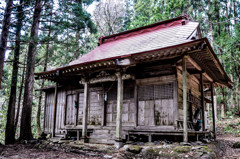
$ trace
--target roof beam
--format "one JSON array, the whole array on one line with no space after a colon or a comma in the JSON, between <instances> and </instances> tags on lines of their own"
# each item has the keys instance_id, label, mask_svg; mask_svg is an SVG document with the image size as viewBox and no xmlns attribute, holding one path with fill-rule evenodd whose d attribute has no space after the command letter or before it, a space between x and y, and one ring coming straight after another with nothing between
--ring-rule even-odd
<instances>
[{"instance_id":1,"label":"roof beam","mask_svg":"<svg viewBox=\"0 0 240 159\"><path fill-rule=\"evenodd\" d=\"M205 72L204 71L203 76L211 82L215 81Z\"/></svg>"},{"instance_id":2,"label":"roof beam","mask_svg":"<svg viewBox=\"0 0 240 159\"><path fill-rule=\"evenodd\" d=\"M201 67L189 56L186 57L188 61L189 62L199 71L198 73L202 72L203 71ZM203 75L205 78L211 82L213 82L213 79L205 72L204 71ZM193 72L192 74L194 74ZM197 71L196 72L197 74Z\"/></svg>"},{"instance_id":3,"label":"roof beam","mask_svg":"<svg viewBox=\"0 0 240 159\"><path fill-rule=\"evenodd\" d=\"M219 66L219 64L215 57L213 55L208 46L207 49L206 49L209 54L214 62L216 66L223 76L224 76L225 73L224 72L221 68L221 66Z\"/></svg>"},{"instance_id":4,"label":"roof beam","mask_svg":"<svg viewBox=\"0 0 240 159\"><path fill-rule=\"evenodd\" d=\"M202 71L202 69L190 56L186 56L188 62L190 62L198 71Z\"/></svg>"}]
</instances>

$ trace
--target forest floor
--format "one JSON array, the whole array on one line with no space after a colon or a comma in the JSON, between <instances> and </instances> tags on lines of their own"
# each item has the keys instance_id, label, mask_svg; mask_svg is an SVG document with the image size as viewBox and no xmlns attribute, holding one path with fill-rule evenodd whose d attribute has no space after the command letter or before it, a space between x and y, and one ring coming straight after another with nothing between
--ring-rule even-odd
<instances>
[{"instance_id":1,"label":"forest floor","mask_svg":"<svg viewBox=\"0 0 240 159\"><path fill-rule=\"evenodd\" d=\"M230 118L217 122L217 141L208 143L200 142L195 142L189 143L192 145L182 145L178 143L169 143L165 141L153 144L154 143L147 143L143 145L126 145L122 148L120 150L116 150L113 146L96 144L85 144L80 143L72 142L65 144L64 142L60 143L52 141L44 141L40 144L28 144L0 145L0 159L11 158L13 159L18 158L37 158L41 159L48 158L111 158L212 158L235 159L240 159L240 118ZM239 142L239 148L233 148L234 143Z\"/></svg>"}]
</instances>

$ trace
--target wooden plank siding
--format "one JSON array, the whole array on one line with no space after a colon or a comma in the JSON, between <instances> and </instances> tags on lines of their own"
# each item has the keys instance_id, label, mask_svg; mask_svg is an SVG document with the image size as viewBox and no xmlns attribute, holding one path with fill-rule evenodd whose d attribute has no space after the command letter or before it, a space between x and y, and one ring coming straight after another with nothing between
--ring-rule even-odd
<instances>
[{"instance_id":1,"label":"wooden plank siding","mask_svg":"<svg viewBox=\"0 0 240 159\"><path fill-rule=\"evenodd\" d=\"M72 90L59 89L58 94L57 110L56 119L56 130L55 130L57 134L63 133L63 130L65 130L65 126L74 126L75 124L76 116L76 112L75 101L77 101L77 95L79 92L78 109L78 118L77 125L82 125L83 107L83 90ZM94 89L90 89L89 107L88 120L88 125L96 125L100 126L101 125L102 115L103 101L104 97L103 91L99 87L98 90ZM50 133L52 129L53 113L54 91L47 91L46 94L45 101L46 99L45 108L44 126L44 130L46 133ZM64 119L65 117L65 112L66 114L66 119Z\"/></svg>"},{"instance_id":2,"label":"wooden plank siding","mask_svg":"<svg viewBox=\"0 0 240 159\"><path fill-rule=\"evenodd\" d=\"M175 125L175 121L176 119L174 116L174 112L177 112L176 97L174 94L174 90L177 90L173 87L176 87L176 79L174 75L170 75L168 76L164 76L137 80L138 88L138 125L141 126L153 127L154 126L171 126Z\"/></svg>"},{"instance_id":3,"label":"wooden plank siding","mask_svg":"<svg viewBox=\"0 0 240 159\"><path fill-rule=\"evenodd\" d=\"M177 74L178 92L178 120L183 120L183 100L182 102L183 96L183 92L182 85L183 87L182 78L182 70L181 66L178 66L177 69ZM201 99L200 84L199 80L194 76L187 73L187 81L188 85L187 89L188 94L190 91L192 95L200 99ZM189 111L188 114L188 121L193 118L189 115L193 115L196 110L197 106L193 104L192 103L190 108L190 103L188 102ZM205 123L207 119L208 121L209 115L207 109L205 112ZM205 128L208 128L208 124L206 122ZM190 112L191 111L193 112Z\"/></svg>"},{"instance_id":4,"label":"wooden plank siding","mask_svg":"<svg viewBox=\"0 0 240 159\"><path fill-rule=\"evenodd\" d=\"M122 122L122 125L125 126L133 126L135 125L134 120L135 122L135 106L134 99L132 98L130 99L124 99L123 102ZM117 101L115 100L108 100L107 103L106 121L106 125L109 126L115 126L116 124L116 114L117 112L116 107Z\"/></svg>"},{"instance_id":5,"label":"wooden plank siding","mask_svg":"<svg viewBox=\"0 0 240 159\"><path fill-rule=\"evenodd\" d=\"M63 128L64 130L64 112L65 98L66 94L64 90L60 90L58 94L58 97L57 110L56 126L56 133L62 133L60 132Z\"/></svg>"},{"instance_id":6,"label":"wooden plank siding","mask_svg":"<svg viewBox=\"0 0 240 159\"><path fill-rule=\"evenodd\" d=\"M136 79L136 81L124 82L124 97L123 101L122 124L125 127L150 127L152 128L158 126L176 126L176 120L182 119L182 106L176 104L180 104L182 99L180 90L182 85L181 79L181 72L177 71L177 76L171 75L140 79ZM75 127L76 114L76 110L78 110L77 117L77 125L78 127L82 125L83 109L83 89L77 89L75 90L71 89L63 88L59 89L58 96L56 132L57 134L62 133L66 128L66 126ZM88 126L101 126L103 119L104 97L106 92L104 92L104 87L90 87L88 118ZM105 88L105 90L109 90L106 105L106 109L105 114L106 126L116 126L116 106L117 102L114 93L116 90L113 85L112 91ZM52 126L53 100L54 92L49 90L46 94L46 111L44 132L51 132ZM200 95L197 87L198 83L192 83L191 87L193 95ZM139 99L142 98L141 92L144 92L146 96L150 89L151 86L153 90L149 95L155 98L153 99ZM134 99L134 94L135 82L137 86L136 92L138 93L137 100ZM75 101L78 101L78 109L74 107ZM145 90L139 90L146 86ZM137 111L136 108L136 100L137 102ZM176 93L177 87L178 89L178 93ZM65 112L66 114L66 121L65 118ZM138 112L136 117L136 111Z\"/></svg>"}]
</instances>

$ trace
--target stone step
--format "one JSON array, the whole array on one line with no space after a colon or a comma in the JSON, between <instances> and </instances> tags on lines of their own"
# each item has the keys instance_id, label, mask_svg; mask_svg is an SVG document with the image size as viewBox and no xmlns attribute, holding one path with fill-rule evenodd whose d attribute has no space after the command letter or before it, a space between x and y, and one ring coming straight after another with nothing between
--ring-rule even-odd
<instances>
[{"instance_id":1,"label":"stone step","mask_svg":"<svg viewBox=\"0 0 240 159\"><path fill-rule=\"evenodd\" d=\"M95 129L93 133L98 134L108 134L110 131L109 130L101 129Z\"/></svg>"},{"instance_id":2,"label":"stone step","mask_svg":"<svg viewBox=\"0 0 240 159\"><path fill-rule=\"evenodd\" d=\"M91 143L104 144L110 144L110 145L114 144L115 140L111 139L95 138L90 138L89 141Z\"/></svg>"},{"instance_id":3,"label":"stone step","mask_svg":"<svg viewBox=\"0 0 240 159\"><path fill-rule=\"evenodd\" d=\"M110 139L114 139L115 135L111 134L93 134L89 137L93 138L97 138Z\"/></svg>"}]
</instances>

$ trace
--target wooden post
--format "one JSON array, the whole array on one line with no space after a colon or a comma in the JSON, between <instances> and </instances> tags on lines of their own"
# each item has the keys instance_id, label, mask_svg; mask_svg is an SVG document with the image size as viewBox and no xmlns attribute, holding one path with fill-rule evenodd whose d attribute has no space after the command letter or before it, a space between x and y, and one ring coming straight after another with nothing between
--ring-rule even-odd
<instances>
[{"instance_id":1,"label":"wooden post","mask_svg":"<svg viewBox=\"0 0 240 159\"><path fill-rule=\"evenodd\" d=\"M46 124L46 117L47 111L46 113L47 103L47 94L45 91L45 100L44 104L45 102L44 107L44 115L43 128L43 132L45 132Z\"/></svg>"},{"instance_id":2,"label":"wooden post","mask_svg":"<svg viewBox=\"0 0 240 159\"><path fill-rule=\"evenodd\" d=\"M214 97L213 91L214 87L213 89L213 83L211 83L211 97L212 107L212 111L213 125L213 129L214 139L216 139L216 128L215 123L216 125L215 112Z\"/></svg>"},{"instance_id":3,"label":"wooden post","mask_svg":"<svg viewBox=\"0 0 240 159\"><path fill-rule=\"evenodd\" d=\"M117 109L116 126L116 139L115 146L118 148L120 148L122 145L121 133L122 129L122 117L123 101L123 83L122 76L120 72L117 72L116 74L118 82L117 95Z\"/></svg>"},{"instance_id":4,"label":"wooden post","mask_svg":"<svg viewBox=\"0 0 240 159\"><path fill-rule=\"evenodd\" d=\"M106 111L107 101L105 101L105 93L103 93L103 97L104 99L102 105L103 103L103 105L102 109L103 107L102 112L102 117L101 126L105 126L106 124Z\"/></svg>"},{"instance_id":5,"label":"wooden post","mask_svg":"<svg viewBox=\"0 0 240 159\"><path fill-rule=\"evenodd\" d=\"M135 82L134 91L134 96L135 110L135 127L137 127L138 123L138 87L136 83Z\"/></svg>"},{"instance_id":6,"label":"wooden post","mask_svg":"<svg viewBox=\"0 0 240 159\"><path fill-rule=\"evenodd\" d=\"M186 61L185 57L183 57L182 64L182 70L183 86L183 140L184 142L188 142L188 134L187 119L187 74L186 65Z\"/></svg>"},{"instance_id":7,"label":"wooden post","mask_svg":"<svg viewBox=\"0 0 240 159\"><path fill-rule=\"evenodd\" d=\"M55 137L55 131L56 125L56 121L57 107L57 100L58 96L57 98L58 94L58 82L56 82L55 88L54 101L54 105L53 118L53 122L52 133L52 137Z\"/></svg>"},{"instance_id":8,"label":"wooden post","mask_svg":"<svg viewBox=\"0 0 240 159\"><path fill-rule=\"evenodd\" d=\"M218 119L217 112L217 98L215 94L214 98L214 102L215 116L215 121L219 120ZM215 91L216 93L216 88Z\"/></svg>"},{"instance_id":9,"label":"wooden post","mask_svg":"<svg viewBox=\"0 0 240 159\"><path fill-rule=\"evenodd\" d=\"M76 100L74 101L75 103L74 102L75 106L75 111L76 109L75 116L75 126L79 125L78 124L78 119L79 105L79 93L77 93L76 96Z\"/></svg>"},{"instance_id":10,"label":"wooden post","mask_svg":"<svg viewBox=\"0 0 240 159\"><path fill-rule=\"evenodd\" d=\"M201 95L201 110L202 114L201 112L202 118L202 131L205 131L205 112L204 99L204 95L203 80L203 75L204 74L200 73L200 81Z\"/></svg>"},{"instance_id":11,"label":"wooden post","mask_svg":"<svg viewBox=\"0 0 240 159\"><path fill-rule=\"evenodd\" d=\"M64 111L64 127L66 125L67 115L67 91L65 91L66 95L65 98Z\"/></svg>"},{"instance_id":12,"label":"wooden post","mask_svg":"<svg viewBox=\"0 0 240 159\"><path fill-rule=\"evenodd\" d=\"M88 102L89 90L89 86L87 82L86 81L82 84L84 84L84 93L83 108L83 113L82 128L82 138L84 142L86 142L87 130L88 114Z\"/></svg>"}]
</instances>

